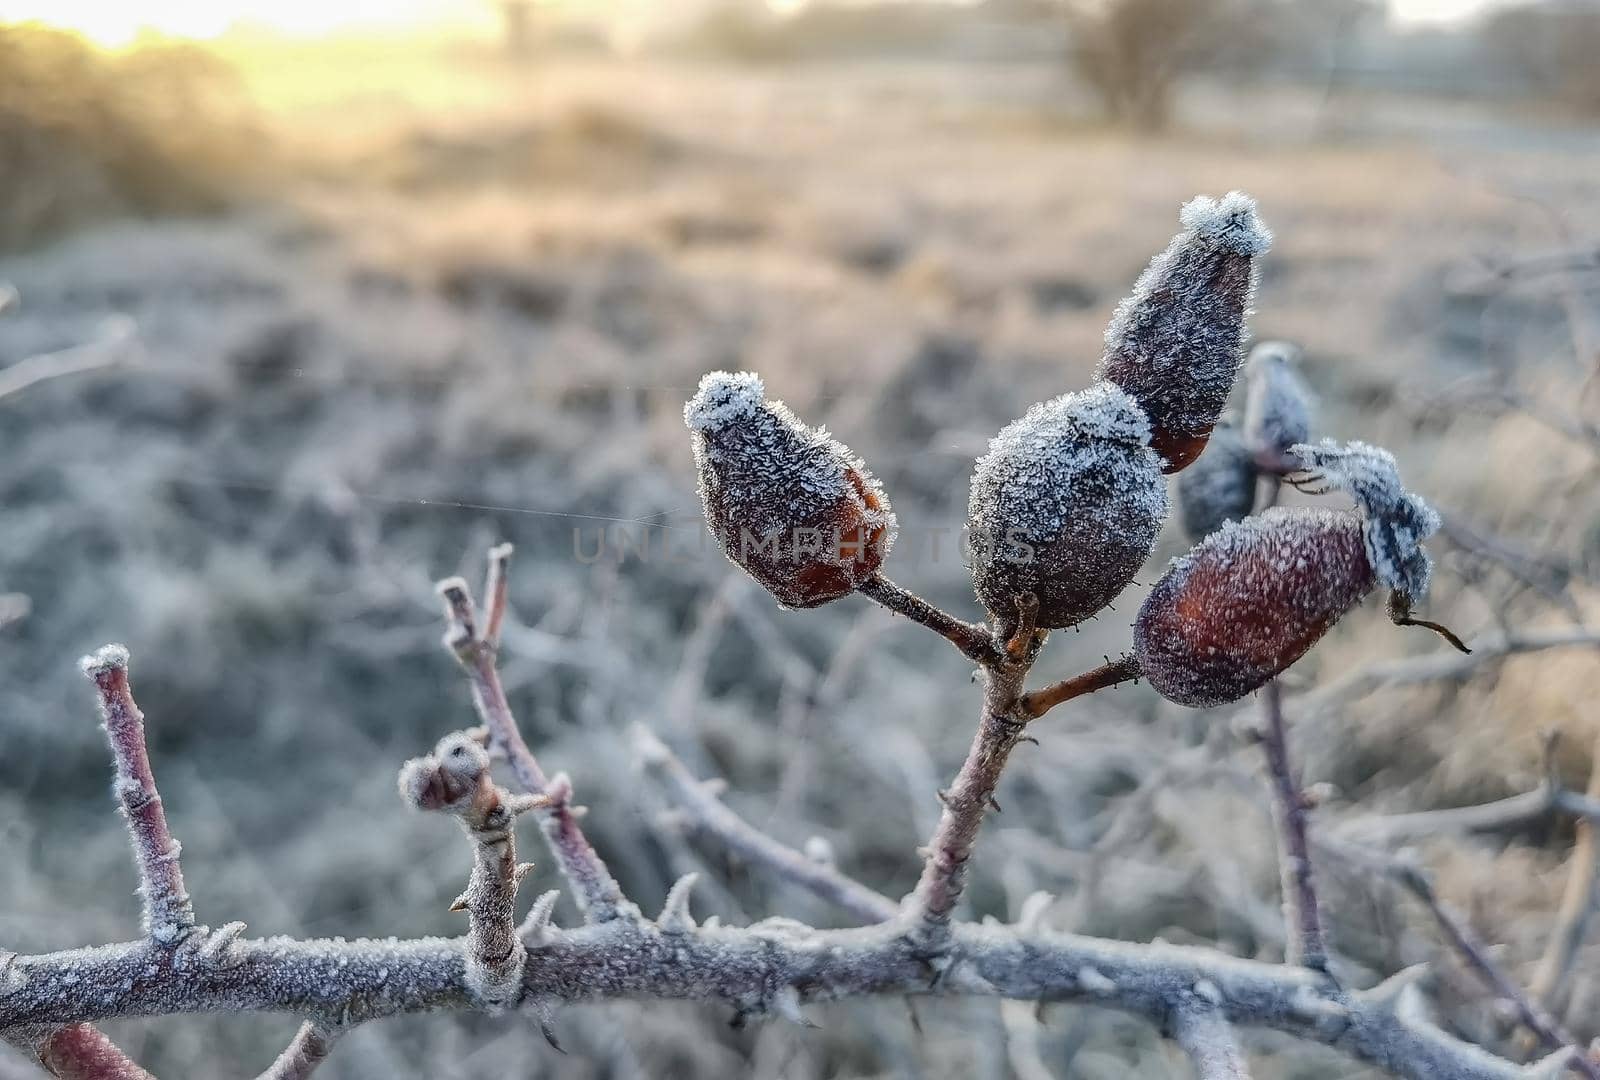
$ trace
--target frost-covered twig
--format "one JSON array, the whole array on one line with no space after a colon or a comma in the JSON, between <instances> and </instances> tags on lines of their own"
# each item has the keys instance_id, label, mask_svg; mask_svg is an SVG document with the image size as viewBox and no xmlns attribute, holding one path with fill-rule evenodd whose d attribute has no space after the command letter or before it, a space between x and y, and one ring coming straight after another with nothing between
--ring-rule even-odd
<instances>
[{"instance_id":1,"label":"frost-covered twig","mask_svg":"<svg viewBox=\"0 0 1600 1080\"><path fill-rule=\"evenodd\" d=\"M863 581L857 590L891 611L921 624L948 640L968 658L979 664L997 663L1000 655L989 630L984 624L964 622L938 608L879 574L874 574Z\"/></svg>"},{"instance_id":2,"label":"frost-covered twig","mask_svg":"<svg viewBox=\"0 0 1600 1080\"><path fill-rule=\"evenodd\" d=\"M1490 663L1521 654L1559 648L1600 646L1600 627L1579 626L1529 630L1477 639L1471 643L1472 653L1439 652L1417 657L1376 663L1349 673L1299 697L1296 706L1303 716L1317 715L1381 689L1468 678Z\"/></svg>"},{"instance_id":3,"label":"frost-covered twig","mask_svg":"<svg viewBox=\"0 0 1600 1080\"><path fill-rule=\"evenodd\" d=\"M81 660L82 671L96 684L101 712L116 770L113 792L127 823L140 878L139 890L143 900L143 929L155 941L169 948L178 944L194 928L195 916L179 862L181 847L171 833L147 754L143 716L132 698L128 677L129 654L124 645L108 645Z\"/></svg>"},{"instance_id":4,"label":"frost-covered twig","mask_svg":"<svg viewBox=\"0 0 1600 1080\"><path fill-rule=\"evenodd\" d=\"M443 599L448 626L444 641L468 674L474 705L487 730L490 748L506 756L520 785L529 795L548 797L548 802L536 815L559 869L572 886L577 905L587 921L603 922L619 918L638 918L637 909L624 897L615 879L581 830L571 802L571 785L564 775L548 778L519 731L499 678L496 645L479 629L477 612L465 581L457 577L441 581L436 588ZM505 567L511 553L509 545L500 545L491 555L493 589L487 626L498 627L503 619Z\"/></svg>"},{"instance_id":5,"label":"frost-covered twig","mask_svg":"<svg viewBox=\"0 0 1600 1080\"><path fill-rule=\"evenodd\" d=\"M764 867L782 879L802 887L866 923L879 923L893 918L900 909L894 901L836 870L782 843L743 820L716 797L703 781L696 779L667 746L642 724L631 729L635 748L641 762L660 777L670 791L689 831L710 837L744 860Z\"/></svg>"},{"instance_id":6,"label":"frost-covered twig","mask_svg":"<svg viewBox=\"0 0 1600 1080\"><path fill-rule=\"evenodd\" d=\"M951 787L939 794L944 807L936 830L925 850L923 870L911 901L915 940L930 948L939 949L948 938L951 918L966 884L967 868L983 820L990 809L999 806L993 796L1010 753L1023 738L1029 717L1022 710L1021 688L1028 662L983 668L984 698L979 724L967 756Z\"/></svg>"},{"instance_id":7,"label":"frost-covered twig","mask_svg":"<svg viewBox=\"0 0 1600 1080\"><path fill-rule=\"evenodd\" d=\"M1329 970L1329 959L1308 842L1308 802L1297 781L1289 754L1280 683L1273 679L1261 691L1263 722L1260 733L1273 797L1273 815L1278 834L1282 899L1287 927L1286 960L1326 974Z\"/></svg>"},{"instance_id":8,"label":"frost-covered twig","mask_svg":"<svg viewBox=\"0 0 1600 1080\"><path fill-rule=\"evenodd\" d=\"M1382 875L1410 892L1429 912L1439 926L1448 944L1479 976L1495 995L1513 1008L1519 1019L1550 1051L1570 1048L1574 1051L1568 1065L1591 1080L1600 1080L1600 1065L1583 1053L1579 1042L1542 1004L1530 996L1498 962L1464 917L1438 895L1428 874L1412 860L1336 841L1326 844L1326 848L1354 865Z\"/></svg>"},{"instance_id":9,"label":"frost-covered twig","mask_svg":"<svg viewBox=\"0 0 1600 1080\"><path fill-rule=\"evenodd\" d=\"M1332 990L1312 973L1291 967L1233 958L1207 948L1118 942L1073 935L961 924L951 927L949 963L938 982L930 982L926 954L907 941L899 925L822 932L787 922L743 928L703 927L668 935L647 924L615 921L568 931L551 929L523 966L524 995L546 1001L682 1000L724 1004L759 1003L786 986L802 1004L876 996L936 994L1079 1002L1129 1013L1161 1026L1202 981L1215 989L1216 1008L1235 1026L1272 1029L1322 1045L1409 1080L1531 1080L1522 1066L1489 1054L1395 1009L1393 1001ZM419 1012L475 1007L466 976L464 940L296 940L277 938L236 942L231 967L208 970L175 965L173 955L144 941L18 958L11 992L0 997L0 1028L38 1022L87 1022L119 1016L268 1011L349 1017L354 1022Z\"/></svg>"},{"instance_id":10,"label":"frost-covered twig","mask_svg":"<svg viewBox=\"0 0 1600 1080\"><path fill-rule=\"evenodd\" d=\"M399 784L403 799L417 809L446 812L458 818L473 844L474 864L468 886L450 909L468 912L467 982L480 1006L496 1013L513 1005L520 995L521 973L526 951L517 930L514 910L519 880L530 867L517 865L513 827L516 815L549 803L548 796L512 796L492 782L488 752L468 733L454 733L442 739L431 754L407 762L400 771Z\"/></svg>"},{"instance_id":11,"label":"frost-covered twig","mask_svg":"<svg viewBox=\"0 0 1600 1080\"><path fill-rule=\"evenodd\" d=\"M86 343L52 352L31 356L0 370L0 400L20 392L42 381L114 365L123 359L137 329L133 320L125 316L118 316L109 321L101 337Z\"/></svg>"},{"instance_id":12,"label":"frost-covered twig","mask_svg":"<svg viewBox=\"0 0 1600 1080\"><path fill-rule=\"evenodd\" d=\"M1576 958L1600 904L1600 861L1596 849L1597 822L1585 817L1577 822L1576 837L1567 868L1567 879L1550 939L1529 986L1529 994L1558 1016L1563 1010L1566 987ZM1591 757L1587 798L1600 801L1600 739Z\"/></svg>"},{"instance_id":13,"label":"frost-covered twig","mask_svg":"<svg viewBox=\"0 0 1600 1080\"><path fill-rule=\"evenodd\" d=\"M306 1080L329 1056L341 1033L339 1026L306 1020L281 1055L259 1076L257 1080Z\"/></svg>"},{"instance_id":14,"label":"frost-covered twig","mask_svg":"<svg viewBox=\"0 0 1600 1080\"><path fill-rule=\"evenodd\" d=\"M37 1058L43 1068L59 1080L157 1080L154 1076L132 1061L106 1035L85 1022L59 1028L44 1039L37 1049Z\"/></svg>"},{"instance_id":15,"label":"frost-covered twig","mask_svg":"<svg viewBox=\"0 0 1600 1080\"><path fill-rule=\"evenodd\" d=\"M1249 1080L1249 1072L1231 1025L1212 999L1216 989L1207 983L1191 993L1188 998L1174 1009L1171 1022L1172 1036L1194 1065L1197 1080Z\"/></svg>"}]
</instances>

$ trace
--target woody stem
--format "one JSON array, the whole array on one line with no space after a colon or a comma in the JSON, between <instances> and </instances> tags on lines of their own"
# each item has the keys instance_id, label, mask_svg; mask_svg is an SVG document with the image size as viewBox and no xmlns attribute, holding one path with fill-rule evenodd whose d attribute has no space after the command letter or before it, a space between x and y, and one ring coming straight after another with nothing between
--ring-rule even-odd
<instances>
[{"instance_id":1,"label":"woody stem","mask_svg":"<svg viewBox=\"0 0 1600 1080\"><path fill-rule=\"evenodd\" d=\"M967 866L986 812L996 806L993 796L1010 753L1024 737L1027 718L1021 711L1021 688L1027 666L1010 664L983 668L985 692L981 719L966 759L950 788L941 794L944 809L935 832L926 849L924 867L910 906L913 939L931 947L943 944L950 932L950 920L967 881Z\"/></svg>"},{"instance_id":2,"label":"woody stem","mask_svg":"<svg viewBox=\"0 0 1600 1080\"><path fill-rule=\"evenodd\" d=\"M1307 802L1297 783L1290 760L1280 684L1274 679L1262 689L1263 725L1261 739L1267 762L1273 798L1273 811L1279 839L1283 906L1287 926L1286 961L1327 974L1329 960L1309 852Z\"/></svg>"}]
</instances>

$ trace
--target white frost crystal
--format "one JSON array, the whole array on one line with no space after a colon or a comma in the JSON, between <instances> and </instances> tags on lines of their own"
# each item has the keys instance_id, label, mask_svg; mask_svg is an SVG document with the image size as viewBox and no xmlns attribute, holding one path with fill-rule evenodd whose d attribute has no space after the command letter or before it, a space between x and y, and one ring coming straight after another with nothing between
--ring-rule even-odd
<instances>
[{"instance_id":1,"label":"white frost crystal","mask_svg":"<svg viewBox=\"0 0 1600 1080\"><path fill-rule=\"evenodd\" d=\"M1299 444L1289 450L1290 457L1330 486L1351 494L1363 516L1363 535L1367 556L1379 582L1403 595L1412 606L1420 605L1431 579L1432 561L1421 545L1441 527L1439 515L1420 496L1407 492L1401 483L1395 458L1387 450L1358 441L1341 444L1330 439L1314 444Z\"/></svg>"}]
</instances>

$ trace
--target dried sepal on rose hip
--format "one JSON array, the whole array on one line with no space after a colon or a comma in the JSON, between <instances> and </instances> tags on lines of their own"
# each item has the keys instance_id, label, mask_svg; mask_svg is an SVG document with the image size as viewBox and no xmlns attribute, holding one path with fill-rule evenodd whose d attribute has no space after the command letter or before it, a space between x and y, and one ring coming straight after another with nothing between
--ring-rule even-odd
<instances>
[{"instance_id":1,"label":"dried sepal on rose hip","mask_svg":"<svg viewBox=\"0 0 1600 1080\"><path fill-rule=\"evenodd\" d=\"M1386 451L1359 443L1340 446L1327 441L1315 447L1297 446L1290 453L1327 483L1351 493L1356 509L1278 508L1225 525L1172 564L1144 602L1134 624L1134 652L1143 674L1160 693L1179 704L1200 707L1224 705L1250 694L1293 664L1342 616L1377 586L1385 586L1410 610L1426 593L1432 565L1421 543L1439 527L1439 518L1424 501L1401 487L1394 460Z\"/></svg>"},{"instance_id":2,"label":"dried sepal on rose hip","mask_svg":"<svg viewBox=\"0 0 1600 1080\"><path fill-rule=\"evenodd\" d=\"M1262 342L1252 349L1246 364L1247 403L1245 412L1244 439L1268 468L1280 469L1297 464L1287 455L1294 446L1307 442L1311 435L1312 405L1311 394L1295 368L1300 352L1298 347L1286 342Z\"/></svg>"},{"instance_id":3,"label":"dried sepal on rose hip","mask_svg":"<svg viewBox=\"0 0 1600 1080\"><path fill-rule=\"evenodd\" d=\"M1236 190L1218 199L1201 195L1184 206L1179 217L1184 228L1138 277L1132 293L1119 304L1105 333L1106 349L1098 374L1132 394L1150 419L1152 448L1164 459L1166 472L1178 472L1199 456L1232 390L1243 356L1245 322L1257 281L1256 259L1270 248L1271 233L1258 218L1255 201Z\"/></svg>"},{"instance_id":4,"label":"dried sepal on rose hip","mask_svg":"<svg viewBox=\"0 0 1600 1080\"><path fill-rule=\"evenodd\" d=\"M1100 382L1087 389L1034 405L1026 415L1001 430L975 468L970 495L967 544L975 588L980 601L1002 623L1017 617L1019 599L1030 593L1038 598L1037 625L1048 629L1076 625L1101 611L1125 589L1149 555L1168 509L1160 459L1149 447L1149 424L1136 402L1114 384Z\"/></svg>"},{"instance_id":5,"label":"dried sepal on rose hip","mask_svg":"<svg viewBox=\"0 0 1600 1080\"><path fill-rule=\"evenodd\" d=\"M809 427L781 402L765 400L763 383L754 373L717 371L706 375L683 412L692 437L705 519L729 559L744 569L788 608L811 608L849 594L878 569L894 540L896 521L885 493L857 456L822 430Z\"/></svg>"},{"instance_id":6,"label":"dried sepal on rose hip","mask_svg":"<svg viewBox=\"0 0 1600 1080\"><path fill-rule=\"evenodd\" d=\"M1219 420L1203 453L1191 466L1178 475L1174 486L1180 522L1187 537L1194 542L1229 523L1249 516L1255 505L1258 483L1258 472L1253 453L1242 437L1231 414L1225 413Z\"/></svg>"}]
</instances>

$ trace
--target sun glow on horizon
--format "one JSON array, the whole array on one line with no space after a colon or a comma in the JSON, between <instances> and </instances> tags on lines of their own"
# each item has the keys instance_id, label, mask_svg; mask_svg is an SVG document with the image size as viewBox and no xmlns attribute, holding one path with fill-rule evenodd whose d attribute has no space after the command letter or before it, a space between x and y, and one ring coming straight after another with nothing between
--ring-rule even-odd
<instances>
[{"instance_id":1,"label":"sun glow on horizon","mask_svg":"<svg viewBox=\"0 0 1600 1080\"><path fill-rule=\"evenodd\" d=\"M493 26L498 16L498 0L142 0L0 0L0 23L34 21L79 33L101 47L118 48L134 43L143 35L211 41L233 33L257 32L288 37L321 37L345 33L396 33L446 27L459 28ZM1470 18L1505 0L1390 0L1390 11L1399 24L1450 23ZM580 5L610 10L614 14L641 7L641 0L579 0ZM818 0L767 0L775 9L801 8ZM704 0L691 0L687 7L704 6Z\"/></svg>"},{"instance_id":2,"label":"sun glow on horizon","mask_svg":"<svg viewBox=\"0 0 1600 1080\"><path fill-rule=\"evenodd\" d=\"M496 12L490 0L283 0L145 0L140 4L121 0L0 0L0 22L34 21L79 33L101 47L116 48L128 45L147 35L209 41L234 32L258 31L292 37L320 37L343 32L394 32L438 25L470 25L494 19Z\"/></svg>"}]
</instances>

